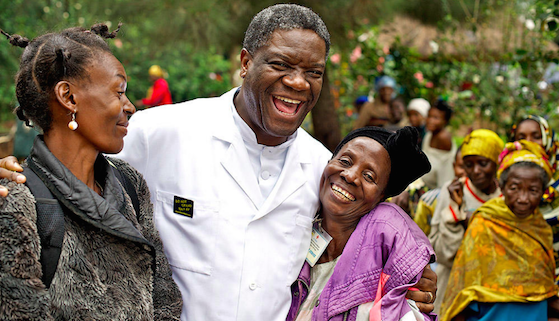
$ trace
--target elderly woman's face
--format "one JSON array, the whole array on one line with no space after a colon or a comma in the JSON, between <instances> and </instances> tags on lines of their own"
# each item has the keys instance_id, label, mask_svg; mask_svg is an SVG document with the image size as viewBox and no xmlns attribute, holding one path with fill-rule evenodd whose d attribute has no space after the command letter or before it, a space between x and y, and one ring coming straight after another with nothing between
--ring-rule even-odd
<instances>
[{"instance_id":1,"label":"elderly woman's face","mask_svg":"<svg viewBox=\"0 0 559 321\"><path fill-rule=\"evenodd\" d=\"M539 204L544 192L539 168L515 167L510 169L508 178L502 190L505 201L505 203L509 208L517 217L522 218L527 217L533 213L539 205Z\"/></svg>"},{"instance_id":2,"label":"elderly woman's face","mask_svg":"<svg viewBox=\"0 0 559 321\"><path fill-rule=\"evenodd\" d=\"M358 137L348 142L326 166L321 180L320 197L324 217L343 222L354 223L366 214L384 198L384 192L390 176L391 164L389 155L385 148L375 140L367 137Z\"/></svg>"},{"instance_id":3,"label":"elderly woman's face","mask_svg":"<svg viewBox=\"0 0 559 321\"><path fill-rule=\"evenodd\" d=\"M125 71L121 63L111 54L105 53L88 68L89 78L78 82L75 96L78 100L76 118L79 125L77 132L90 144L97 150L106 153L118 153L123 147L123 138L127 133L128 115L135 112L135 108L126 96L127 78Z\"/></svg>"}]
</instances>

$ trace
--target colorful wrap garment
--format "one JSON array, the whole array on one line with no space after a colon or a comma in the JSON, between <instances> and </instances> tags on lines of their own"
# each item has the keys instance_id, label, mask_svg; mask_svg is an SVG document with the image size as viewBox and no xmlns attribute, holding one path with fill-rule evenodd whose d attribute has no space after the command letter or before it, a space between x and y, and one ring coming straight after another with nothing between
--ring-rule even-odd
<instances>
[{"instance_id":1,"label":"colorful wrap garment","mask_svg":"<svg viewBox=\"0 0 559 321\"><path fill-rule=\"evenodd\" d=\"M424 232L428 236L431 230L431 223L436 206L438 197L440 193L441 189L437 188L438 189L431 190L423 194L420 198L416 208L414 214L413 218L415 222Z\"/></svg>"},{"instance_id":2,"label":"colorful wrap garment","mask_svg":"<svg viewBox=\"0 0 559 321\"><path fill-rule=\"evenodd\" d=\"M524 219L518 218L506 205L502 196L488 201L475 212L456 256L441 310L441 320L451 320L473 302L484 302L495 303L516 302L525 303L542 301L557 294L557 287L554 282L555 264L551 242L552 236L550 228L538 209L532 215Z\"/></svg>"},{"instance_id":3,"label":"colorful wrap garment","mask_svg":"<svg viewBox=\"0 0 559 321\"><path fill-rule=\"evenodd\" d=\"M542 147L538 144L525 140L518 141L507 143L504 148L499 157L499 167L497 171L497 178L499 178L503 172L513 164L521 162L531 162L536 164L543 168L548 175L548 177L552 177L553 171L546 154Z\"/></svg>"},{"instance_id":4,"label":"colorful wrap garment","mask_svg":"<svg viewBox=\"0 0 559 321\"><path fill-rule=\"evenodd\" d=\"M460 207L451 197L448 188L451 182L447 182L442 188L437 198L437 202L431 222L431 230L429 235L429 239L437 255L437 265L436 269L437 279L437 296L435 302L435 313L439 313L453 263L457 252L461 244L465 231L464 221L476 210L487 201L501 195L501 191L498 187L492 194L486 194L480 190L465 176L459 179L463 184L463 202Z\"/></svg>"}]
</instances>

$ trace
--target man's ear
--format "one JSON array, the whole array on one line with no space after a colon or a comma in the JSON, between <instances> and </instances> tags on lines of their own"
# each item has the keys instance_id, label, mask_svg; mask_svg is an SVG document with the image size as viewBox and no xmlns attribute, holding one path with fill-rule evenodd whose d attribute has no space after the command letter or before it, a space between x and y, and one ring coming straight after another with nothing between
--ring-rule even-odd
<instances>
[{"instance_id":1,"label":"man's ear","mask_svg":"<svg viewBox=\"0 0 559 321\"><path fill-rule=\"evenodd\" d=\"M243 48L240 55L241 66L240 77L243 78L245 77L248 71L248 69L252 61L252 56L248 51L246 48Z\"/></svg>"},{"instance_id":2,"label":"man's ear","mask_svg":"<svg viewBox=\"0 0 559 321\"><path fill-rule=\"evenodd\" d=\"M72 84L67 81L60 81L55 85L54 90L55 96L60 105L67 109L70 112L74 112L77 110L77 106L75 94L74 89L76 88Z\"/></svg>"}]
</instances>

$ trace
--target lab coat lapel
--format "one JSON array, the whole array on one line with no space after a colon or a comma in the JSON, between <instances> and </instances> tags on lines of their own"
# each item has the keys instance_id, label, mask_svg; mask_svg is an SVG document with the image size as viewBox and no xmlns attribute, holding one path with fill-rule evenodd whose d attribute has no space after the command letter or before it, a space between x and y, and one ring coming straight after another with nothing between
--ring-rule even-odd
<instances>
[{"instance_id":1,"label":"lab coat lapel","mask_svg":"<svg viewBox=\"0 0 559 321\"><path fill-rule=\"evenodd\" d=\"M258 185L257 179L252 168L246 149L244 145L239 146L238 144L230 144L228 149L224 157L221 161L222 165L239 186L242 188L245 193L252 201L256 208L260 208L264 200Z\"/></svg>"},{"instance_id":2,"label":"lab coat lapel","mask_svg":"<svg viewBox=\"0 0 559 321\"><path fill-rule=\"evenodd\" d=\"M222 142L215 142L228 149L222 155L221 164L233 179L237 183L252 202L256 208L260 208L264 200L259 188L257 179L252 168L248 154L240 133L234 122L232 111L228 106L227 111L217 117L215 125L214 137ZM232 99L228 97L225 99L231 99L232 104Z\"/></svg>"},{"instance_id":3,"label":"lab coat lapel","mask_svg":"<svg viewBox=\"0 0 559 321\"><path fill-rule=\"evenodd\" d=\"M259 212L258 216L253 219L257 219L267 214L272 211L286 200L291 195L305 184L307 180L303 167L305 163L308 163L307 152L300 147L297 140L288 148L288 150L283 168L277 183Z\"/></svg>"}]
</instances>

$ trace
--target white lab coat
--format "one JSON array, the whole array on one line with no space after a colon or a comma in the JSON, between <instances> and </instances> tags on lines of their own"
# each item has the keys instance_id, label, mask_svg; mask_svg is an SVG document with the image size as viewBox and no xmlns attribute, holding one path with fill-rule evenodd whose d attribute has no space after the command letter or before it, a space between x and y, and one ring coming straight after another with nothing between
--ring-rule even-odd
<instances>
[{"instance_id":1,"label":"white lab coat","mask_svg":"<svg viewBox=\"0 0 559 321\"><path fill-rule=\"evenodd\" d=\"M289 147L284 166L276 185L267 199L263 200L243 141L234 121L231 108L236 88L217 98L199 99L183 103L155 108L139 112L131 118L128 135L125 139L125 149L117 156L126 160L143 174L150 188L152 201L155 205L155 221L173 272L173 276L181 291L184 303L181 320L285 320L291 301L290 286L297 278L309 247L312 221L319 204L318 194L320 178L324 167L331 156L327 149L303 130L299 128L294 143ZM174 213L175 196L193 201L193 217Z\"/></svg>"}]
</instances>

